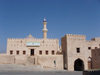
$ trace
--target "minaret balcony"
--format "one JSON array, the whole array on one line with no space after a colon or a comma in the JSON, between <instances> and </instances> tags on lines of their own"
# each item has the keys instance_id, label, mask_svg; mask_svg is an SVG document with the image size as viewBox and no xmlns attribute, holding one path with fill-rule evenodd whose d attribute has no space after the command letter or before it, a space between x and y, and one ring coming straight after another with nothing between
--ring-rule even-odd
<instances>
[{"instance_id":1,"label":"minaret balcony","mask_svg":"<svg viewBox=\"0 0 100 75\"><path fill-rule=\"evenodd\" d=\"M43 29L43 31L48 31L48 29Z\"/></svg>"}]
</instances>

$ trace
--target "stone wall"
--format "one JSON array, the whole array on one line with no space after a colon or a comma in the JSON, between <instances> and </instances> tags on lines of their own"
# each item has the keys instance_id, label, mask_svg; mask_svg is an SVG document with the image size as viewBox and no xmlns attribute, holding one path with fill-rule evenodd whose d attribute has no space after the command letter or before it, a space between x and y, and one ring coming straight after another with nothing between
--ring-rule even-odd
<instances>
[{"instance_id":1,"label":"stone wall","mask_svg":"<svg viewBox=\"0 0 100 75\"><path fill-rule=\"evenodd\" d=\"M43 67L46 68L50 68L54 69L63 70L63 56L61 55L57 55L55 56L38 56L38 58L37 63Z\"/></svg>"},{"instance_id":2,"label":"stone wall","mask_svg":"<svg viewBox=\"0 0 100 75\"><path fill-rule=\"evenodd\" d=\"M16 55L14 60L15 64L21 64L25 65L27 61L27 56L23 56L19 55L17 57Z\"/></svg>"},{"instance_id":3,"label":"stone wall","mask_svg":"<svg viewBox=\"0 0 100 75\"><path fill-rule=\"evenodd\" d=\"M93 69L95 67L96 68L100 67L98 66L100 62L98 61L100 57L100 52L96 50L96 48L100 48L100 38L94 38L91 40L90 41L86 40L86 36L84 35L77 35L69 34L65 35L63 38L62 36L61 42L64 59L64 67L68 68L66 69L69 70L73 71L74 69L75 62L77 59L81 59L83 61L84 65L84 69L87 70L89 69L89 63L91 68L91 63L90 65L89 61L90 63L89 58L93 57L92 58L93 62L92 66L93 64ZM93 53L91 57L91 51L92 49L92 53ZM98 54L99 52L99 55Z\"/></svg>"},{"instance_id":4,"label":"stone wall","mask_svg":"<svg viewBox=\"0 0 100 75\"><path fill-rule=\"evenodd\" d=\"M43 67L44 68L48 68L52 69L63 70L63 55L56 55L52 56L54 55L48 56L49 55L45 56L35 56L37 57L33 56L24 56L20 55L16 56L4 54L0 54L0 60L1 58L0 63L1 64L14 64L27 65L39 65Z\"/></svg>"},{"instance_id":5,"label":"stone wall","mask_svg":"<svg viewBox=\"0 0 100 75\"><path fill-rule=\"evenodd\" d=\"M100 48L96 49L94 49L91 51L92 53L91 52L92 56L92 69L100 69Z\"/></svg>"},{"instance_id":6,"label":"stone wall","mask_svg":"<svg viewBox=\"0 0 100 75\"><path fill-rule=\"evenodd\" d=\"M14 64L14 56L10 56L5 54L0 54L0 64Z\"/></svg>"},{"instance_id":7,"label":"stone wall","mask_svg":"<svg viewBox=\"0 0 100 75\"><path fill-rule=\"evenodd\" d=\"M44 39L46 40L42 39L38 39L33 37L31 38L15 39L13 37L11 40L10 37L7 41L7 54L10 55L24 55L23 53L24 50L26 53L25 55L27 55L25 56L30 55L30 50L32 49L36 50L34 52L35 55L41 55L39 53L40 49L42 51L42 55L46 55L45 52L47 50L48 50L50 55L51 55L51 51L54 50L55 52L55 53L60 50L59 47L59 40L57 39ZM28 41L29 43L30 41L33 42L39 42L40 44L40 46L31 46L31 47L26 45ZM10 54L10 52L11 51L14 53ZM17 51L19 51L19 54L17 54Z\"/></svg>"},{"instance_id":8,"label":"stone wall","mask_svg":"<svg viewBox=\"0 0 100 75\"><path fill-rule=\"evenodd\" d=\"M62 38L61 41L61 45L63 56L63 63L64 69L68 69L68 67L67 63L68 65L67 60L68 60L67 57L67 41L66 36Z\"/></svg>"},{"instance_id":9,"label":"stone wall","mask_svg":"<svg viewBox=\"0 0 100 75\"><path fill-rule=\"evenodd\" d=\"M87 43L86 40L86 36L82 35L76 35L68 34L63 37L61 43L62 41L62 50L64 51L63 54L64 55L65 55L64 59L65 58L64 60L68 61L64 64L67 65L67 70L74 71L75 60L76 61L78 59L82 60L84 64L84 69L87 70L88 68L88 58L90 55L88 51Z\"/></svg>"}]
</instances>

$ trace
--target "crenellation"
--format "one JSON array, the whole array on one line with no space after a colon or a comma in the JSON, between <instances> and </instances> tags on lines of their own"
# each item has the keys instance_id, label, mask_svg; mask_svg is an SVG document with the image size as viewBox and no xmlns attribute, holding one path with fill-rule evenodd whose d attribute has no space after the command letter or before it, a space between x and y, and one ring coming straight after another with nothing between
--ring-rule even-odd
<instances>
[{"instance_id":1,"label":"crenellation","mask_svg":"<svg viewBox=\"0 0 100 75\"><path fill-rule=\"evenodd\" d=\"M97 38L92 38L91 41L100 41L100 37L95 37Z\"/></svg>"},{"instance_id":2,"label":"crenellation","mask_svg":"<svg viewBox=\"0 0 100 75\"><path fill-rule=\"evenodd\" d=\"M84 35L79 35L67 34L66 37L71 40L86 40L86 36Z\"/></svg>"}]
</instances>

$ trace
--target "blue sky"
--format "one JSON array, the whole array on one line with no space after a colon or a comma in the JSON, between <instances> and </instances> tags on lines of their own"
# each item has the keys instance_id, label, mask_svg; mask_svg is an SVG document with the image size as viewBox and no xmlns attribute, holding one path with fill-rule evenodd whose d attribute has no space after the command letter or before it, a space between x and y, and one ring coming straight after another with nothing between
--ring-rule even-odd
<instances>
[{"instance_id":1,"label":"blue sky","mask_svg":"<svg viewBox=\"0 0 100 75\"><path fill-rule=\"evenodd\" d=\"M42 38L42 32L43 24L42 22L44 17L46 17L48 24L47 22L48 34L48 38L55 38L62 39L60 38L66 34L81 34L86 35L88 40L92 38L93 37L99 37L100 35L100 0L0 0L0 52L6 52L6 46L7 38L25 38L28 34L32 34L34 37L38 38Z\"/></svg>"}]
</instances>

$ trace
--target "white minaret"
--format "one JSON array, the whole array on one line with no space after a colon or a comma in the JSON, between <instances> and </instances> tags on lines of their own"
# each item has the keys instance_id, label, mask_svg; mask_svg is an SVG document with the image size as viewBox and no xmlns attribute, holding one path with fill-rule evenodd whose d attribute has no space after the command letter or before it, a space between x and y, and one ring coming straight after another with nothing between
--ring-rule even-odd
<instances>
[{"instance_id":1,"label":"white minaret","mask_svg":"<svg viewBox=\"0 0 100 75\"><path fill-rule=\"evenodd\" d=\"M46 26L47 22L45 18L44 17L43 24L44 25L43 32L43 39L46 39L47 37L47 32L48 30Z\"/></svg>"}]
</instances>

